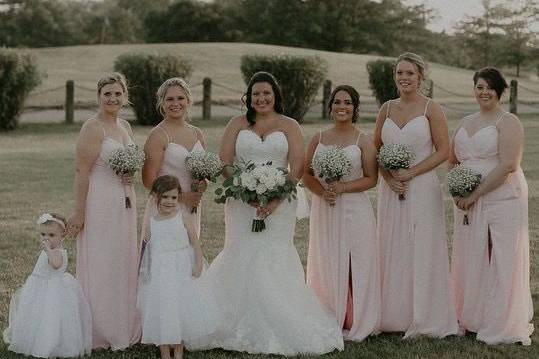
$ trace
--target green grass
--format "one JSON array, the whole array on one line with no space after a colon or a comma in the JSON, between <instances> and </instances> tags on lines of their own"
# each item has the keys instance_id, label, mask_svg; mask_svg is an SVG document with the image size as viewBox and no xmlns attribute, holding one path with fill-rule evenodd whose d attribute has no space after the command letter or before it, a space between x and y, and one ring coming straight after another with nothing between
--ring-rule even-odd
<instances>
[{"instance_id":1,"label":"green grass","mask_svg":"<svg viewBox=\"0 0 539 359\"><path fill-rule=\"evenodd\" d=\"M22 285L34 266L39 249L35 227L35 220L41 212L53 210L68 215L73 207L72 187L73 183L73 160L75 143L80 124L68 126L63 124L22 124L19 130L6 134L0 134L0 166L1 170L0 193L0 330L6 328L9 299L13 291ZM328 358L468 358L539 358L539 335L536 331L532 338L532 346L508 345L488 346L476 341L470 336L439 340L424 338L409 340L401 340L398 334L384 334L369 338L361 343L346 343L345 351L324 356ZM537 242L539 235L539 200L539 117L522 116L526 131L526 145L523 166L530 188L530 204L529 208L531 251L531 279L536 311L534 326L539 327L539 248ZM211 194L215 185L211 185L203 201L202 241L206 257L211 260L222 249L224 222L222 206L214 203ZM137 345L124 352L113 353L108 351L96 352L90 358L159 358L158 352L154 347ZM209 150L217 150L225 121L198 122L206 135ZM253 356L219 350L203 352L188 353L187 358L270 358L275 356ZM308 242L308 220L302 220L297 226L295 243L302 260L305 265ZM303 127L305 138L309 139L317 130L330 124L311 118ZM139 218L142 214L146 193L138 179L136 185L138 197L137 203ZM142 145L149 131L149 127L135 127L136 141ZM74 263L75 247L73 242L67 242L66 246L70 254L69 272L74 273ZM21 357L7 351L5 344L0 342L0 358L17 358ZM451 223L451 200L446 196L447 224ZM373 124L369 123L359 123L367 131L372 132ZM453 118L449 123L452 128L457 124ZM375 190L369 193L374 199ZM441 168L440 177L445 172Z\"/></svg>"},{"instance_id":2,"label":"green grass","mask_svg":"<svg viewBox=\"0 0 539 359\"><path fill-rule=\"evenodd\" d=\"M192 62L194 70L190 80L195 100L202 99L202 87L198 86L204 77L210 77L216 85L213 89L212 99L226 100L239 100L245 87L240 71L240 57L245 54L270 54L281 53L301 56L316 55L328 61L328 77L335 84L347 83L356 87L362 96L362 100L373 101L366 69L366 63L380 57L372 55L350 54L280 46L238 43L180 43L174 44L85 45L68 47L31 49L36 55L40 71L46 71L47 76L26 102L27 106L61 106L65 100L65 81L74 79L76 87L75 100L79 103L94 104L96 100L95 89L97 80L102 74L113 70L113 64L116 57L127 52L179 54L187 58ZM440 102L473 102L472 89L472 71L433 63L429 65L428 75L439 88L435 87L434 96ZM529 88L538 88L538 83L520 77L520 82ZM535 100L530 93L523 90L519 95L521 99ZM456 97L440 88L469 97ZM60 88L50 93L46 90ZM217 86L224 85L230 89Z\"/></svg>"}]
</instances>

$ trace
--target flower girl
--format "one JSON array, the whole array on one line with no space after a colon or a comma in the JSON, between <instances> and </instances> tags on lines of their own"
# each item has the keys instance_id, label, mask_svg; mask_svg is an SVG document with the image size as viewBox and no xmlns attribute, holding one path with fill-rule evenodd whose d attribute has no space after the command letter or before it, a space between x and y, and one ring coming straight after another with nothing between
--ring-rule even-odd
<instances>
[{"instance_id":1,"label":"flower girl","mask_svg":"<svg viewBox=\"0 0 539 359\"><path fill-rule=\"evenodd\" d=\"M27 279L23 287L15 292L11 299L9 313L9 325L3 334L5 343L9 343L9 350L22 354L48 358L53 357L76 357L91 353L92 337L91 317L89 305L84 297L81 287L72 275L65 272L68 263L66 250L62 248L63 233L65 229L65 219L56 214L44 213L38 220L39 230L42 250L32 273Z\"/></svg>"},{"instance_id":2,"label":"flower girl","mask_svg":"<svg viewBox=\"0 0 539 359\"><path fill-rule=\"evenodd\" d=\"M184 223L178 200L181 190L178 178L165 174L154 181L151 191L157 202L157 214L149 219L143 239L145 246L140 269L138 303L142 313L142 343L159 345L162 359L169 359L172 349L175 359L182 358L184 345L212 334L215 330L217 322L215 305L211 300L210 296L203 292L196 279L202 274L203 258L201 246L193 224L188 221Z\"/></svg>"}]
</instances>

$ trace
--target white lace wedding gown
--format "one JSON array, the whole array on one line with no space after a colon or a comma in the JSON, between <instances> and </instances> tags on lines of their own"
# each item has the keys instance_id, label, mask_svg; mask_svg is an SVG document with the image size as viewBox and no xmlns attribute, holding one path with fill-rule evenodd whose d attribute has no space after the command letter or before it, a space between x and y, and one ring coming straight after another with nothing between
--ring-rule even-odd
<instances>
[{"instance_id":1,"label":"white lace wedding gown","mask_svg":"<svg viewBox=\"0 0 539 359\"><path fill-rule=\"evenodd\" d=\"M250 230L255 211L253 207L236 200L228 200L225 206L225 243L222 252L217 256L202 279L211 289L224 318L223 326L218 336L192 347L198 349L221 348L252 353L271 353L289 355L304 353L320 354L343 349L343 339L335 318L323 309L313 292L305 283L304 271L293 241L296 218L296 202L284 201L266 220L266 230L256 233ZM236 159L258 163L270 161L277 167L287 167L288 143L284 132L275 132L267 136L264 141L250 130L243 130L238 133L235 147Z\"/></svg>"}]
</instances>

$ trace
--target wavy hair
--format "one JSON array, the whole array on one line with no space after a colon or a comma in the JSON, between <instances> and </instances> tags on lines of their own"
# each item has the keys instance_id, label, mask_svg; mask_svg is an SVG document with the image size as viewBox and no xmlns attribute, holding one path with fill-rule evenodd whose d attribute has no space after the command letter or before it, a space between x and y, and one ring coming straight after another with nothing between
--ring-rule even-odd
<instances>
[{"instance_id":1,"label":"wavy hair","mask_svg":"<svg viewBox=\"0 0 539 359\"><path fill-rule=\"evenodd\" d=\"M268 72L260 71L254 74L250 79L247 88L246 93L242 96L242 100L245 105L247 109L246 117L248 122L251 127L256 123L256 112L252 106L252 89L255 83L265 82L270 84L274 93L275 100L274 103L274 111L282 115L284 112L282 91L278 83L273 75Z\"/></svg>"}]
</instances>

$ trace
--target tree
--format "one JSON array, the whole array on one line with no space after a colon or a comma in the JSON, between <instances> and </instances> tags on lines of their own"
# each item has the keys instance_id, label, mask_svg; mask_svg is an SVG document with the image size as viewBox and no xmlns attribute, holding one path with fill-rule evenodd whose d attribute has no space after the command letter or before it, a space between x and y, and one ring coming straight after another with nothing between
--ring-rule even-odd
<instances>
[{"instance_id":1,"label":"tree","mask_svg":"<svg viewBox=\"0 0 539 359\"><path fill-rule=\"evenodd\" d=\"M539 10L533 0L529 0L518 8L514 8L510 10L510 15L501 27L504 31L504 45L499 57L502 62L516 67L516 76L519 77L521 65L527 61L531 57L532 53L531 48L537 38L537 32L533 28L533 24L537 22L539 18Z\"/></svg>"},{"instance_id":2,"label":"tree","mask_svg":"<svg viewBox=\"0 0 539 359\"><path fill-rule=\"evenodd\" d=\"M503 20L510 15L509 11L501 4L493 5L491 0L482 0L483 14L478 16L467 16L465 20L461 21L456 28L456 36L466 48L469 51L472 62L471 67L482 67L493 64L495 55L496 45L495 39L499 39L502 34L502 30ZM474 57L478 52L479 58Z\"/></svg>"}]
</instances>

